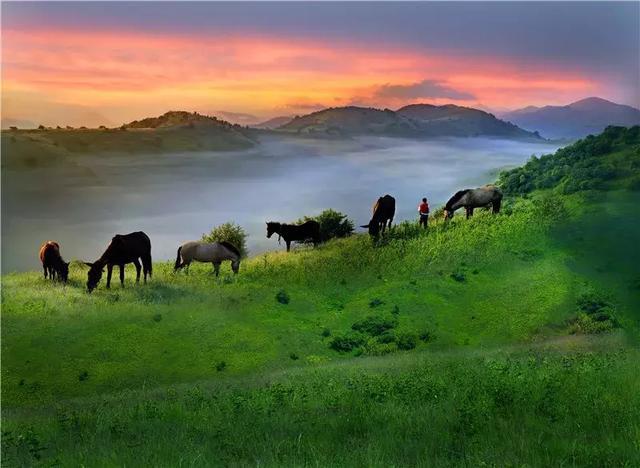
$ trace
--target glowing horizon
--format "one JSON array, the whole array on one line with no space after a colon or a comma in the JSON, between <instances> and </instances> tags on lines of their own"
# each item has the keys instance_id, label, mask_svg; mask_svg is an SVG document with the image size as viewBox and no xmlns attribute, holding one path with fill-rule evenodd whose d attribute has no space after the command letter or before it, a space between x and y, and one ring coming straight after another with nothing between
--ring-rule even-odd
<instances>
[{"instance_id":1,"label":"glowing horizon","mask_svg":"<svg viewBox=\"0 0 640 468\"><path fill-rule=\"evenodd\" d=\"M450 103L492 110L514 109L532 105L563 105L592 95L633 105L637 92L625 88L618 72L588 70L582 63L549 58L493 54L461 48L387 40L384 34L372 42L327 35L292 36L291 32L247 26L223 30L135 28L105 24L73 26L52 23L45 26L27 15L33 27L26 27L20 20L13 24L10 17L3 20L2 42L2 92L3 118L30 120L37 124L113 125L174 110L196 111L246 123L277 116L301 114L325 107L356 105L395 109L410 103L423 102L438 104Z\"/></svg>"}]
</instances>

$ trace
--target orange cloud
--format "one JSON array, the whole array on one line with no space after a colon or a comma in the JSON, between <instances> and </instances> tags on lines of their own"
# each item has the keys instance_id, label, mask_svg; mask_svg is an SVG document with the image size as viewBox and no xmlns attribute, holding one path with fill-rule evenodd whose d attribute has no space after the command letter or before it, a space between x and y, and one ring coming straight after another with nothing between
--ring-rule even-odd
<instances>
[{"instance_id":1,"label":"orange cloud","mask_svg":"<svg viewBox=\"0 0 640 468\"><path fill-rule=\"evenodd\" d=\"M65 106L79 106L99 111L112 121L120 122L171 109L201 110L222 109L268 117L294 103L342 105L358 100L378 106L394 107L406 104L413 96L388 90L408 89L420 83L436 83L464 103L500 107L514 107L531 104L567 102L598 90L599 84L575 72L530 64L526 66L493 57L466 57L453 53L372 46L368 48L345 43L292 40L286 37L260 36L242 33L231 35L165 35L112 30L97 31L45 29L26 31L4 28L2 49L4 114L14 117L33 117L25 114L34 109L23 96L41 100L41 118L51 120L62 116ZM437 102L443 99L434 96L431 101Z\"/></svg>"}]
</instances>

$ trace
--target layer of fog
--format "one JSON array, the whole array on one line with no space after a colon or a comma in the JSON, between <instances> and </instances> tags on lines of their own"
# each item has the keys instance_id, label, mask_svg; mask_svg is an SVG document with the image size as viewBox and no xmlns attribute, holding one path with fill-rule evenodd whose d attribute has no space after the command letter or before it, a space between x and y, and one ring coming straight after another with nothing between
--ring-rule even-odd
<instances>
[{"instance_id":1,"label":"layer of fog","mask_svg":"<svg viewBox=\"0 0 640 468\"><path fill-rule=\"evenodd\" d=\"M305 215L315 215L328 207L347 213L358 224L367 224L372 205L379 195L392 194L397 200L396 221L415 218L417 203L426 195L434 208L442 204L458 189L494 181L498 169L520 165L532 155L553 152L557 147L546 144L475 138L420 141L385 138L362 138L346 141L328 141L270 138L251 151L220 153L194 153L134 156L76 156L65 167L32 169L20 171L4 170L2 192L2 272L40 268L37 256L39 244L48 239L60 241L65 259L97 259L114 234L142 230L152 238L154 260L174 259L177 246L183 241L197 239L214 226L231 220L243 226L249 235L248 244L251 254L281 247L275 238L266 239L264 222L268 220L291 222Z\"/></svg>"}]
</instances>

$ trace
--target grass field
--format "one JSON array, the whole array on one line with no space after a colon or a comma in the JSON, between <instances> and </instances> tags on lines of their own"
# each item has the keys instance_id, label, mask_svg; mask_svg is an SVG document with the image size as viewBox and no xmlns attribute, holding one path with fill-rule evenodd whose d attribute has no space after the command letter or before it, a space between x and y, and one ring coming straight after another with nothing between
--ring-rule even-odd
<instances>
[{"instance_id":1,"label":"grass field","mask_svg":"<svg viewBox=\"0 0 640 468\"><path fill-rule=\"evenodd\" d=\"M128 269L126 287L100 288L90 295L85 292L86 269L74 264L68 286L49 283L37 272L4 275L2 284L2 466L210 466L214 465L319 466L640 466L640 248L640 193L637 188L638 147L620 149L620 139L639 134L612 129L604 138L589 140L559 155L580 157L581 170L575 178L561 158L532 161L507 182L522 194L507 199L499 216L481 210L471 219L433 220L427 232L410 223L400 224L375 244L366 234L331 241L315 249L301 248L291 253L273 252L244 261L236 278L225 264L221 278L213 277L210 264L193 266L189 275L173 273L171 262L155 264L152 282L136 286ZM558 186L548 189L549 180L538 165L547 165ZM610 144L604 157L593 150L607 137ZM589 186L596 179L599 190L574 189Z\"/></svg>"},{"instance_id":2,"label":"grass field","mask_svg":"<svg viewBox=\"0 0 640 468\"><path fill-rule=\"evenodd\" d=\"M481 211L472 220L456 219L447 225L436 221L426 234L413 225L401 225L375 249L367 236L358 236L291 253L271 253L243 262L239 277L233 278L227 266L216 280L207 264L175 276L169 263L157 263L150 284L134 286L130 269L126 288L100 289L88 296L84 290L85 270L75 266L68 287L47 283L38 272L3 276L2 300L3 464L122 465L208 465L212 464L319 465L518 465L633 466L640 462L640 376L637 344L638 312L637 248L639 194L625 191L585 193L561 197L561 204L542 193L513 202L499 217ZM604 334L579 321L583 299L604 302L611 316ZM351 326L370 317L392 323L392 331L381 334L352 331ZM355 337L362 341L348 352L331 349L336 339Z\"/></svg>"}]
</instances>

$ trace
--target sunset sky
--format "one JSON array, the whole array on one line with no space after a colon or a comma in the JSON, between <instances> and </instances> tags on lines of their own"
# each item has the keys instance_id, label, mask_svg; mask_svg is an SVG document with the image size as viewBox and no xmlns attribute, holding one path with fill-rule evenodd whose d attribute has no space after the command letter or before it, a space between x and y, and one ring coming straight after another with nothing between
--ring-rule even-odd
<instances>
[{"instance_id":1,"label":"sunset sky","mask_svg":"<svg viewBox=\"0 0 640 468\"><path fill-rule=\"evenodd\" d=\"M187 110L216 115L238 123L251 123L274 116L301 114L329 106L358 105L395 108L412 102L453 103L498 111L531 105L564 104L593 95L638 107L640 103L640 3L364 3L75 3L2 3L2 118L48 125L114 125L171 110Z\"/></svg>"}]
</instances>

